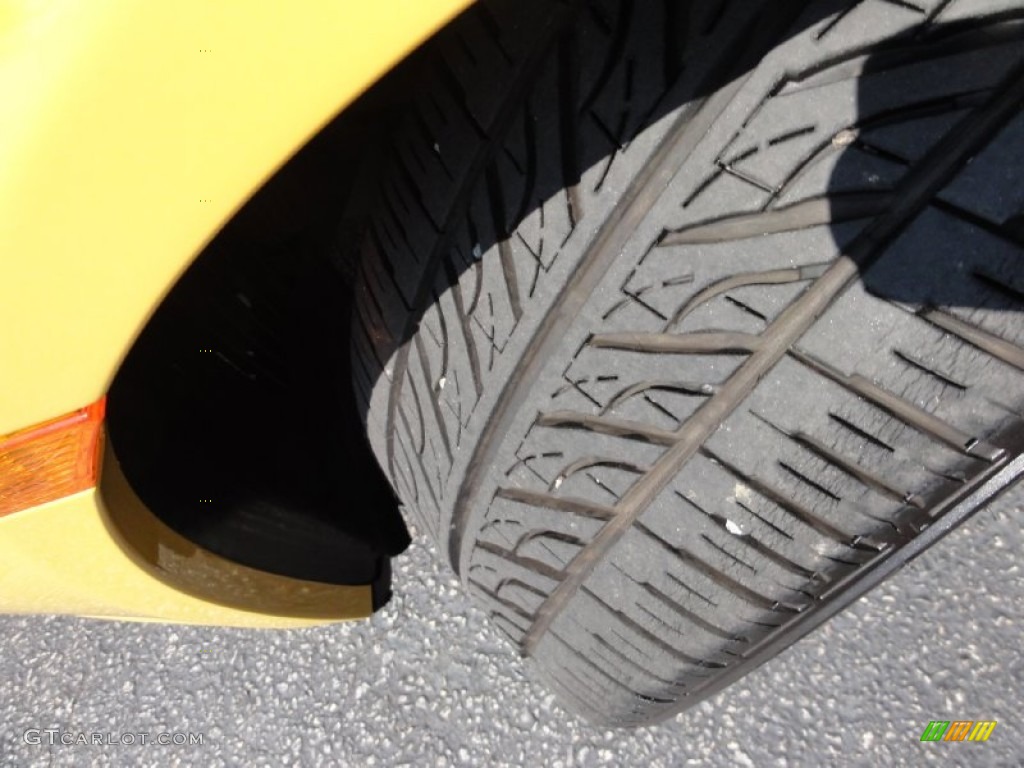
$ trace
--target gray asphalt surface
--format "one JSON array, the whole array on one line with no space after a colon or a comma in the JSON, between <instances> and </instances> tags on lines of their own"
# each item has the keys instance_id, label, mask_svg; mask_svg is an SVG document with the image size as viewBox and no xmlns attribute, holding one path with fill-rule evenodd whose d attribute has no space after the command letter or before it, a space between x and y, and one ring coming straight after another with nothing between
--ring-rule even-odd
<instances>
[{"instance_id":1,"label":"gray asphalt surface","mask_svg":"<svg viewBox=\"0 0 1024 768\"><path fill-rule=\"evenodd\" d=\"M1024 662L1021 655L1024 585L1020 554L1024 549L1024 493L1017 491L978 515L849 610L729 690L666 724L639 731L596 730L561 710L553 696L526 677L523 665L423 544L416 544L396 564L396 599L371 621L303 630L275 632L110 623L62 617L0 617L0 765L276 765L413 766L496 765L567 767L605 765L627 766L1024 765ZM202 733L204 744L192 746L93 745L27 744L24 731L35 728L118 739L124 734ZM999 723L987 743L920 743L920 734L932 719L995 719Z\"/></svg>"}]
</instances>

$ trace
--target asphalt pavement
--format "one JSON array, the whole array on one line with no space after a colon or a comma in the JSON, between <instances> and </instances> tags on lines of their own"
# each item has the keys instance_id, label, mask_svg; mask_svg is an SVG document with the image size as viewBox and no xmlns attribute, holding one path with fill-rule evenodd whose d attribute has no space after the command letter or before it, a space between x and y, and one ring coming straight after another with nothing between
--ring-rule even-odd
<instances>
[{"instance_id":1,"label":"asphalt pavement","mask_svg":"<svg viewBox=\"0 0 1024 768\"><path fill-rule=\"evenodd\" d=\"M262 631L118 623L63 617L0 617L0 765L401 766L657 766L1024 765L1024 661L1021 654L1023 613L1024 492L1016 491L979 514L838 617L725 692L666 724L635 731L595 729L562 710L550 692L528 678L523 664L441 565L430 547L418 540L395 564L396 597L369 621L291 631ZM998 720L986 743L920 742L930 720Z\"/></svg>"}]
</instances>

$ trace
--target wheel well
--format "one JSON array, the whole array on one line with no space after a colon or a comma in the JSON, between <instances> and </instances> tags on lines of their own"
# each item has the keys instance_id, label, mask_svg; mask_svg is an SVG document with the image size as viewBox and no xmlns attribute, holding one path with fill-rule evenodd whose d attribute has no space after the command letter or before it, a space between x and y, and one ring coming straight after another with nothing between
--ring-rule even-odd
<instances>
[{"instance_id":1,"label":"wheel well","mask_svg":"<svg viewBox=\"0 0 1024 768\"><path fill-rule=\"evenodd\" d=\"M268 181L218 233L166 295L122 363L109 391L107 423L111 444L127 480L141 500L164 523L194 543L244 565L292 577L337 584L374 584L375 608L390 596L389 560L410 542L393 492L367 446L350 381L348 345L351 287L347 265L358 236L362 185L404 100L400 67L331 122Z\"/></svg>"}]
</instances>

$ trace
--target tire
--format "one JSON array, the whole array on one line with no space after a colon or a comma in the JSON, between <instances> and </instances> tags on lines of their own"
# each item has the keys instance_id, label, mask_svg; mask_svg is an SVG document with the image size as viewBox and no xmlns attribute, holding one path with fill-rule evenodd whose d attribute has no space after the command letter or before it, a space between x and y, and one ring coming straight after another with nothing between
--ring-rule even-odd
<instances>
[{"instance_id":1,"label":"tire","mask_svg":"<svg viewBox=\"0 0 1024 768\"><path fill-rule=\"evenodd\" d=\"M431 536L493 620L567 706L596 723L634 726L666 718L719 690L801 637L959 522L1019 474L1024 424L1024 39L1020 4L962 0L826 2L517 2L480 2L413 57L418 96L396 138L360 252L352 354L355 382L371 445L416 526Z\"/></svg>"}]
</instances>

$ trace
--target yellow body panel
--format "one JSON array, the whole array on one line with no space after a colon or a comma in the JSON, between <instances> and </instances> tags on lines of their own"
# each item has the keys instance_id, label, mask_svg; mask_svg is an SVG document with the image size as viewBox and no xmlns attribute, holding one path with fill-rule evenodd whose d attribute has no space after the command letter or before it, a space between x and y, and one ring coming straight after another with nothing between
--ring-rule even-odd
<instances>
[{"instance_id":1,"label":"yellow body panel","mask_svg":"<svg viewBox=\"0 0 1024 768\"><path fill-rule=\"evenodd\" d=\"M0 347L0 436L74 410L101 398L135 337L170 286L234 211L310 136L405 54L466 5L470 0L313 0L292 5L270 0L88 0L0 0ZM0 519L0 611L33 610L234 623L260 622L166 587L115 535L95 490ZM361 602L349 613L367 612Z\"/></svg>"}]
</instances>

